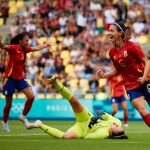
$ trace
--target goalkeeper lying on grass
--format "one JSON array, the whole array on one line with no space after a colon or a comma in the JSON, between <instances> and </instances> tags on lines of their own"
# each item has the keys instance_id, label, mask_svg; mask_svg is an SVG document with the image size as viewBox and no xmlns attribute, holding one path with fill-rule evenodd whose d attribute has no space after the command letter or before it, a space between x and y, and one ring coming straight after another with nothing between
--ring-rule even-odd
<instances>
[{"instance_id":1,"label":"goalkeeper lying on grass","mask_svg":"<svg viewBox=\"0 0 150 150\"><path fill-rule=\"evenodd\" d=\"M33 123L29 123L28 126L28 128L39 128L46 132L48 134L56 138L61 139L73 139L77 138L94 139L104 139L108 138L113 139L128 139L128 138L124 133L124 131L122 127L121 122L120 120L106 113L99 111L97 117L93 117L93 115L89 112L87 110L73 95L69 90L69 89L62 85L58 79L58 77L57 75L53 75L48 81L49 84L53 85L60 94L69 101L70 105L71 105L74 112L74 114L76 118L76 123L70 128L65 132L63 132L55 128L45 125L39 120Z\"/></svg>"}]
</instances>

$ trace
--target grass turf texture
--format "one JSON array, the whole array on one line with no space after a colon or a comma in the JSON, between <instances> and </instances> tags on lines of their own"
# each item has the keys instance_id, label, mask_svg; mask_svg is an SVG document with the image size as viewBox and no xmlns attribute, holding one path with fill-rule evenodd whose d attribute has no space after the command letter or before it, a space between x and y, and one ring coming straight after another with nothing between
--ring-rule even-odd
<instances>
[{"instance_id":1,"label":"grass turf texture","mask_svg":"<svg viewBox=\"0 0 150 150\"><path fill-rule=\"evenodd\" d=\"M48 135L41 130L39 129L26 130L21 122L17 121L9 121L10 129L12 130L8 134L4 134L2 130L2 126L0 124L0 150L99 150L150 150L150 129L142 122L129 122L129 127L125 129L127 134L130 138L127 140L112 140L108 139L102 140L78 139L56 139ZM73 122L67 121L43 121L45 124L50 125L53 127L55 127L64 131L68 128L73 124Z\"/></svg>"}]
</instances>

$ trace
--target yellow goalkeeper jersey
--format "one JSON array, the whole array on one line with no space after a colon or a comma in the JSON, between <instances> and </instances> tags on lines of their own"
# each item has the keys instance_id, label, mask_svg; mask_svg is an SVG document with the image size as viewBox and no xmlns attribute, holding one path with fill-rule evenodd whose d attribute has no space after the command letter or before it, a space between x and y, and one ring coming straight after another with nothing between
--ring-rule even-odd
<instances>
[{"instance_id":1,"label":"yellow goalkeeper jersey","mask_svg":"<svg viewBox=\"0 0 150 150\"><path fill-rule=\"evenodd\" d=\"M103 120L99 120L98 123L95 124L91 129L87 127L84 133L83 138L94 139L104 139L109 137L109 130L111 126L112 123L116 123L117 125L122 126L121 121L118 119L106 113L105 114L103 117Z\"/></svg>"}]
</instances>

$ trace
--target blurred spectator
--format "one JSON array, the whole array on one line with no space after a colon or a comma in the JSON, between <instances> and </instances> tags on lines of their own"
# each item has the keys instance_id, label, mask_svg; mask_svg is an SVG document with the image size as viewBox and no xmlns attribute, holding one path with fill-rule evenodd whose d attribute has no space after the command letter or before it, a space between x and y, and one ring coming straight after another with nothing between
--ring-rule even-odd
<instances>
[{"instance_id":1,"label":"blurred spectator","mask_svg":"<svg viewBox=\"0 0 150 150\"><path fill-rule=\"evenodd\" d=\"M112 3L110 1L107 6L106 6L104 10L105 24L105 29L108 29L110 24L115 23L118 18L117 9L113 7Z\"/></svg>"},{"instance_id":2,"label":"blurred spectator","mask_svg":"<svg viewBox=\"0 0 150 150\"><path fill-rule=\"evenodd\" d=\"M34 2L31 7L30 11L32 15L32 18L36 18L35 17L38 11L38 4L35 2Z\"/></svg>"},{"instance_id":3,"label":"blurred spectator","mask_svg":"<svg viewBox=\"0 0 150 150\"><path fill-rule=\"evenodd\" d=\"M84 62L80 61L81 62L77 62L75 68L74 68L76 76L82 78L85 76L85 72L84 74L85 70Z\"/></svg>"},{"instance_id":4,"label":"blurred spectator","mask_svg":"<svg viewBox=\"0 0 150 150\"><path fill-rule=\"evenodd\" d=\"M55 67L55 73L60 74L64 72L65 68L65 66L59 61L58 61Z\"/></svg>"},{"instance_id":5,"label":"blurred spectator","mask_svg":"<svg viewBox=\"0 0 150 150\"><path fill-rule=\"evenodd\" d=\"M1 3L0 7L0 11L1 15L0 17L2 17L4 21L4 26L7 22L7 19L9 15L8 11L9 13L9 7L7 1L3 0L1 0L1 2L0 3Z\"/></svg>"},{"instance_id":6,"label":"blurred spectator","mask_svg":"<svg viewBox=\"0 0 150 150\"><path fill-rule=\"evenodd\" d=\"M65 12L63 11L60 15L60 19L59 17L58 22L61 34L64 34L66 29L67 23L68 18L67 17Z\"/></svg>"},{"instance_id":7,"label":"blurred spectator","mask_svg":"<svg viewBox=\"0 0 150 150\"><path fill-rule=\"evenodd\" d=\"M96 94L98 92L99 88L99 83L96 75L93 75L92 79L89 81L89 90L86 92Z\"/></svg>"},{"instance_id":8,"label":"blurred spectator","mask_svg":"<svg viewBox=\"0 0 150 150\"><path fill-rule=\"evenodd\" d=\"M49 53L49 57L46 59L46 63L48 63L52 66L54 67L54 59L52 53Z\"/></svg>"},{"instance_id":9,"label":"blurred spectator","mask_svg":"<svg viewBox=\"0 0 150 150\"><path fill-rule=\"evenodd\" d=\"M47 77L53 74L54 74L55 71L53 66L49 63L47 62L45 65L44 69L43 70L43 75Z\"/></svg>"},{"instance_id":10,"label":"blurred spectator","mask_svg":"<svg viewBox=\"0 0 150 150\"><path fill-rule=\"evenodd\" d=\"M19 30L19 25L18 27L17 22L13 21L14 22L10 25L9 29L10 31L10 35L13 37L17 34Z\"/></svg>"},{"instance_id":11,"label":"blurred spectator","mask_svg":"<svg viewBox=\"0 0 150 150\"><path fill-rule=\"evenodd\" d=\"M25 9L22 15L23 15L24 18L29 18L31 14L30 7L29 6L25 6Z\"/></svg>"},{"instance_id":12,"label":"blurred spectator","mask_svg":"<svg viewBox=\"0 0 150 150\"><path fill-rule=\"evenodd\" d=\"M117 14L118 18L117 21L121 22L119 21L125 21L127 17L127 13L128 9L127 11L127 6L125 2L123 0L119 0L118 2L117 0L117 4L116 2L114 6L117 10Z\"/></svg>"},{"instance_id":13,"label":"blurred spectator","mask_svg":"<svg viewBox=\"0 0 150 150\"><path fill-rule=\"evenodd\" d=\"M90 79L91 79L91 78L94 73L94 71L89 61L86 61L85 64L85 73L84 71L85 75L85 78Z\"/></svg>"},{"instance_id":14,"label":"blurred spectator","mask_svg":"<svg viewBox=\"0 0 150 150\"><path fill-rule=\"evenodd\" d=\"M67 33L63 41L63 44L68 47L69 47L74 44L74 37L68 33Z\"/></svg>"},{"instance_id":15,"label":"blurred spectator","mask_svg":"<svg viewBox=\"0 0 150 150\"><path fill-rule=\"evenodd\" d=\"M38 98L38 96L40 89L40 84L38 80L32 80L31 85L33 92L35 96L35 98Z\"/></svg>"},{"instance_id":16,"label":"blurred spectator","mask_svg":"<svg viewBox=\"0 0 150 150\"><path fill-rule=\"evenodd\" d=\"M2 90L3 86L2 82L3 84L3 75L1 71L0 73L0 93Z\"/></svg>"},{"instance_id":17,"label":"blurred spectator","mask_svg":"<svg viewBox=\"0 0 150 150\"><path fill-rule=\"evenodd\" d=\"M35 80L38 72L38 66L37 68L36 62L33 61L31 65L30 67L29 65L28 72L29 73L28 76L30 77L27 77L31 80Z\"/></svg>"},{"instance_id":18,"label":"blurred spectator","mask_svg":"<svg viewBox=\"0 0 150 150\"><path fill-rule=\"evenodd\" d=\"M77 21L78 30L79 34L86 26L87 20L85 16L82 8L80 7L79 6L77 13L77 19L76 17Z\"/></svg>"},{"instance_id":19,"label":"blurred spectator","mask_svg":"<svg viewBox=\"0 0 150 150\"><path fill-rule=\"evenodd\" d=\"M96 0L91 0L90 3L90 10L93 11L97 10L101 10L102 8L101 4Z\"/></svg>"},{"instance_id":20,"label":"blurred spectator","mask_svg":"<svg viewBox=\"0 0 150 150\"><path fill-rule=\"evenodd\" d=\"M5 69L5 65L4 62L6 62L2 60L4 59L0 57L0 73L4 73Z\"/></svg>"},{"instance_id":21,"label":"blurred spectator","mask_svg":"<svg viewBox=\"0 0 150 150\"><path fill-rule=\"evenodd\" d=\"M84 96L83 93L82 89L80 85L80 81L78 81L77 84L77 88L73 90L74 96L78 99L84 98L82 97Z\"/></svg>"},{"instance_id":22,"label":"blurred spectator","mask_svg":"<svg viewBox=\"0 0 150 150\"><path fill-rule=\"evenodd\" d=\"M136 21L133 25L133 28L134 32L138 35L140 35L144 33L145 25L143 21L143 18L138 17L137 22Z\"/></svg>"}]
</instances>

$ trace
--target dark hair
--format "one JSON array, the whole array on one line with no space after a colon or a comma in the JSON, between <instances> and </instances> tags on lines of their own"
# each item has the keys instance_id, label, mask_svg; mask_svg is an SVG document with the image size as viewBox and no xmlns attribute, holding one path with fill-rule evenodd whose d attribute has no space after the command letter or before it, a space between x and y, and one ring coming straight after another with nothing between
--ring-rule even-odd
<instances>
[{"instance_id":1,"label":"dark hair","mask_svg":"<svg viewBox=\"0 0 150 150\"><path fill-rule=\"evenodd\" d=\"M19 44L19 41L23 39L24 37L28 35L28 33L27 32L23 32L16 35L16 36L11 39L10 44ZM26 53L24 49L23 48L24 58L23 62L25 63L26 59Z\"/></svg>"},{"instance_id":2,"label":"dark hair","mask_svg":"<svg viewBox=\"0 0 150 150\"><path fill-rule=\"evenodd\" d=\"M131 27L127 26L125 30L129 30L127 29L131 30Z\"/></svg>"},{"instance_id":3,"label":"dark hair","mask_svg":"<svg viewBox=\"0 0 150 150\"><path fill-rule=\"evenodd\" d=\"M126 26L122 23L124 22L114 22L116 23L112 24L116 26L118 31L125 32L126 28Z\"/></svg>"},{"instance_id":4,"label":"dark hair","mask_svg":"<svg viewBox=\"0 0 150 150\"><path fill-rule=\"evenodd\" d=\"M10 44L19 44L19 41L23 39L24 37L28 35L28 33L27 32L23 32L16 35L16 36L11 39Z\"/></svg>"},{"instance_id":5,"label":"dark hair","mask_svg":"<svg viewBox=\"0 0 150 150\"><path fill-rule=\"evenodd\" d=\"M116 133L111 133L113 134L109 136L109 139L128 139L128 138L127 134L126 136L123 130L122 132Z\"/></svg>"}]
</instances>

